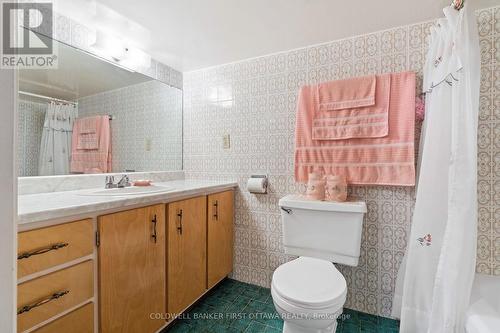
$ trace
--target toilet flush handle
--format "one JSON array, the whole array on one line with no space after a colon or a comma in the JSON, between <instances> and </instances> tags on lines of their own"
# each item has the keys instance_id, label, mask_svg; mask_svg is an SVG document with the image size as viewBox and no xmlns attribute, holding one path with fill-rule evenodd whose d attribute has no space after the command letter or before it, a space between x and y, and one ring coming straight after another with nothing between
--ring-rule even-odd
<instances>
[{"instance_id":1,"label":"toilet flush handle","mask_svg":"<svg viewBox=\"0 0 500 333\"><path fill-rule=\"evenodd\" d=\"M279 207L288 214L291 214L292 213L292 209L283 207Z\"/></svg>"}]
</instances>

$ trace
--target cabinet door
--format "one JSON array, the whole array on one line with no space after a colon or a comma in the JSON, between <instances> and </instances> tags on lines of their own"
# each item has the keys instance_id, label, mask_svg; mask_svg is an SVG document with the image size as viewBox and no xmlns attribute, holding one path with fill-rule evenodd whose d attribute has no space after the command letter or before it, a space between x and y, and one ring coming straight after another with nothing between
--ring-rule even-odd
<instances>
[{"instance_id":1,"label":"cabinet door","mask_svg":"<svg viewBox=\"0 0 500 333\"><path fill-rule=\"evenodd\" d=\"M232 190L208 196L208 242L207 265L208 274L207 283L207 287L210 288L224 278L232 271L233 265L233 226L234 204L234 193Z\"/></svg>"},{"instance_id":2,"label":"cabinet door","mask_svg":"<svg viewBox=\"0 0 500 333\"><path fill-rule=\"evenodd\" d=\"M165 313L165 205L158 205L149 207L131 210L105 216L99 217L98 226L100 235L99 256L99 281L100 323L101 333L124 332L155 332L165 324L164 320L150 318L151 313Z\"/></svg>"},{"instance_id":3,"label":"cabinet door","mask_svg":"<svg viewBox=\"0 0 500 333\"><path fill-rule=\"evenodd\" d=\"M168 205L168 232L167 255L168 259L167 289L168 301L167 309L170 314L179 314L189 306L205 292L206 286L206 196L175 202Z\"/></svg>"}]
</instances>

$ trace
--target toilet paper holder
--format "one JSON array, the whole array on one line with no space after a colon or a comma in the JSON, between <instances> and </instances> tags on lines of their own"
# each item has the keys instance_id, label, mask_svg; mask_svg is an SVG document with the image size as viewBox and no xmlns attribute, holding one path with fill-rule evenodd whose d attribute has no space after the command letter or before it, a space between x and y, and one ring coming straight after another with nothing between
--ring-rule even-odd
<instances>
[{"instance_id":1,"label":"toilet paper holder","mask_svg":"<svg viewBox=\"0 0 500 333\"><path fill-rule=\"evenodd\" d=\"M247 182L247 188L250 193L261 194L267 194L268 184L268 179L267 175L251 175Z\"/></svg>"}]
</instances>

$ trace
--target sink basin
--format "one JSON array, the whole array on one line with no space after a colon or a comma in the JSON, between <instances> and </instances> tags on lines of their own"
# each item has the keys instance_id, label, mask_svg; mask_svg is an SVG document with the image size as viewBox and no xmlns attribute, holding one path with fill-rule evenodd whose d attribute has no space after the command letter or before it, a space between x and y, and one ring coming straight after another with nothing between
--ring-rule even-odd
<instances>
[{"instance_id":1,"label":"sink basin","mask_svg":"<svg viewBox=\"0 0 500 333\"><path fill-rule=\"evenodd\" d=\"M157 186L153 185L151 186L143 187L135 186L122 188L104 189L100 190L96 190L89 192L84 193L81 195L94 196L117 196L138 195L151 194L155 193L166 192L174 190L175 189L171 187L161 186Z\"/></svg>"}]
</instances>

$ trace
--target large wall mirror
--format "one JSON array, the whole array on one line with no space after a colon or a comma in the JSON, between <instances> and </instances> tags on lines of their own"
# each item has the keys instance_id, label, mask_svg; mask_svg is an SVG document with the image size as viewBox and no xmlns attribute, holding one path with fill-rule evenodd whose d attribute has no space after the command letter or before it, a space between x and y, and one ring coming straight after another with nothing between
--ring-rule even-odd
<instances>
[{"instance_id":1,"label":"large wall mirror","mask_svg":"<svg viewBox=\"0 0 500 333\"><path fill-rule=\"evenodd\" d=\"M19 70L18 143L17 159L19 176L41 176L96 173L182 170L182 91L142 74L130 71L93 55L54 40L58 45L58 69Z\"/></svg>"}]
</instances>

